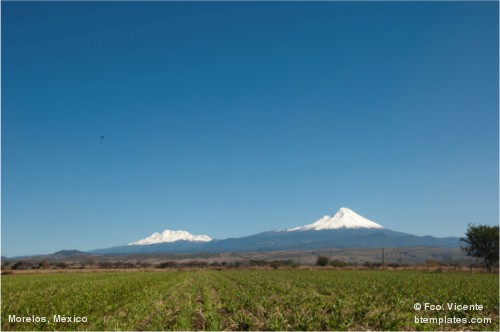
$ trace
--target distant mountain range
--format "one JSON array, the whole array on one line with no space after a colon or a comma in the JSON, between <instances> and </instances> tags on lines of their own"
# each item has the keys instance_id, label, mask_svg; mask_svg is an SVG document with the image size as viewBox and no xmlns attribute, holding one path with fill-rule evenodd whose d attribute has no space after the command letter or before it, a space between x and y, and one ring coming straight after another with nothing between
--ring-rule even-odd
<instances>
[{"instance_id":1,"label":"distant mountain range","mask_svg":"<svg viewBox=\"0 0 500 332\"><path fill-rule=\"evenodd\" d=\"M438 238L430 236L417 236L387 229L380 225L361 216L348 208L341 208L335 215L323 217L311 224L284 230L268 231L245 237L220 240L211 239L208 235L193 235L185 231L176 231L166 230L161 233L155 233L150 236L127 245L103 249L97 249L89 252L95 254L123 254L146 253L198 253L205 252L209 253L226 252L257 252L287 250L303 250L333 248L360 248L393 247L456 247L460 246L459 238L455 237Z\"/></svg>"}]
</instances>

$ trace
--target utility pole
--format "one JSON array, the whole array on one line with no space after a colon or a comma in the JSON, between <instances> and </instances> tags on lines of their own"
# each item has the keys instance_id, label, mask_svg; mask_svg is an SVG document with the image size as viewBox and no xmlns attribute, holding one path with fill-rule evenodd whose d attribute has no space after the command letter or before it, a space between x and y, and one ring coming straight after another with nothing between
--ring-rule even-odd
<instances>
[{"instance_id":1,"label":"utility pole","mask_svg":"<svg viewBox=\"0 0 500 332\"><path fill-rule=\"evenodd\" d=\"M382 247L382 266L385 271L385 260L384 247Z\"/></svg>"}]
</instances>

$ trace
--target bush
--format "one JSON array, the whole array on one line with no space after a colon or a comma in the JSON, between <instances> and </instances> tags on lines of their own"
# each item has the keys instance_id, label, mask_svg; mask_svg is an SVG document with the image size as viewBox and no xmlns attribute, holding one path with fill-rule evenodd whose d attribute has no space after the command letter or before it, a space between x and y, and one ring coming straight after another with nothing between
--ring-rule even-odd
<instances>
[{"instance_id":1,"label":"bush","mask_svg":"<svg viewBox=\"0 0 500 332\"><path fill-rule=\"evenodd\" d=\"M58 262L54 265L58 268L65 269L69 267L69 264L65 262Z\"/></svg>"},{"instance_id":2,"label":"bush","mask_svg":"<svg viewBox=\"0 0 500 332\"><path fill-rule=\"evenodd\" d=\"M38 268L41 269L50 269L51 266L50 265L48 261L46 260L41 261L38 265Z\"/></svg>"},{"instance_id":3,"label":"bush","mask_svg":"<svg viewBox=\"0 0 500 332\"><path fill-rule=\"evenodd\" d=\"M338 267L344 267L349 265L349 264L343 261L339 260L331 260L330 263L331 266Z\"/></svg>"},{"instance_id":4,"label":"bush","mask_svg":"<svg viewBox=\"0 0 500 332\"><path fill-rule=\"evenodd\" d=\"M284 266L283 265L282 261L276 260L274 260L270 262L270 266L274 269L277 270L280 266Z\"/></svg>"},{"instance_id":5,"label":"bush","mask_svg":"<svg viewBox=\"0 0 500 332\"><path fill-rule=\"evenodd\" d=\"M299 265L292 260L288 259L290 260L274 260L270 262L269 261L269 266L273 268L274 269L278 269L278 268L283 266L292 267L298 267Z\"/></svg>"},{"instance_id":6,"label":"bush","mask_svg":"<svg viewBox=\"0 0 500 332\"><path fill-rule=\"evenodd\" d=\"M31 263L24 261L19 261L12 265L11 269L16 270L32 269L33 267L32 263Z\"/></svg>"},{"instance_id":7,"label":"bush","mask_svg":"<svg viewBox=\"0 0 500 332\"><path fill-rule=\"evenodd\" d=\"M159 264L156 265L157 268L173 268L178 267L178 264L176 262L172 261L166 261L168 262L163 262Z\"/></svg>"},{"instance_id":8,"label":"bush","mask_svg":"<svg viewBox=\"0 0 500 332\"><path fill-rule=\"evenodd\" d=\"M12 262L8 261L7 262L3 262L2 265L2 269L10 268L12 266Z\"/></svg>"},{"instance_id":9,"label":"bush","mask_svg":"<svg viewBox=\"0 0 500 332\"><path fill-rule=\"evenodd\" d=\"M98 263L99 268L103 268L108 269L113 267L113 263L108 261L102 261Z\"/></svg>"},{"instance_id":10,"label":"bush","mask_svg":"<svg viewBox=\"0 0 500 332\"><path fill-rule=\"evenodd\" d=\"M441 265L441 262L437 261L439 260L430 259L426 259L425 262L427 266L437 266Z\"/></svg>"},{"instance_id":11,"label":"bush","mask_svg":"<svg viewBox=\"0 0 500 332\"><path fill-rule=\"evenodd\" d=\"M250 266L264 266L268 265L268 262L264 260L250 260Z\"/></svg>"},{"instance_id":12,"label":"bush","mask_svg":"<svg viewBox=\"0 0 500 332\"><path fill-rule=\"evenodd\" d=\"M242 262L240 261L234 261L236 262L232 262L228 264L228 267L233 268L239 268L242 264Z\"/></svg>"},{"instance_id":13,"label":"bush","mask_svg":"<svg viewBox=\"0 0 500 332\"><path fill-rule=\"evenodd\" d=\"M324 256L319 256L317 259L316 265L320 266L324 266L328 265L329 259L328 257Z\"/></svg>"}]
</instances>

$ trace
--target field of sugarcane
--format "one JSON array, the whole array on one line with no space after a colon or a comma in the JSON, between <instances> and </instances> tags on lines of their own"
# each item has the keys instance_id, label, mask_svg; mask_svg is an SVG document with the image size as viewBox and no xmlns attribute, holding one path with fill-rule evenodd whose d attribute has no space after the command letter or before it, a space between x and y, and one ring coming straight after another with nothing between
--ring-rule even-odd
<instances>
[{"instance_id":1,"label":"field of sugarcane","mask_svg":"<svg viewBox=\"0 0 500 332\"><path fill-rule=\"evenodd\" d=\"M416 271L305 270L200 270L196 271L63 273L2 275L2 303L1 324L2 330L499 330L499 279L497 274L441 273ZM481 305L483 309L465 310L459 307L448 308L448 302L460 305ZM430 309L429 305L444 305L443 309ZM421 323L421 317L434 320Z\"/></svg>"}]
</instances>

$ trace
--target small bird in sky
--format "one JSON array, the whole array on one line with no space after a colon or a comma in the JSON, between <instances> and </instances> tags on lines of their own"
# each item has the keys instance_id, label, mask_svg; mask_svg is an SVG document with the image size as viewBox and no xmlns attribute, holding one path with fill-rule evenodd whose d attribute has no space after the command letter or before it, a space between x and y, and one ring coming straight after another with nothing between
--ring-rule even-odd
<instances>
[{"instance_id":1,"label":"small bird in sky","mask_svg":"<svg viewBox=\"0 0 500 332\"><path fill-rule=\"evenodd\" d=\"M104 136L100 136L100 139L103 140L104 138Z\"/></svg>"}]
</instances>

